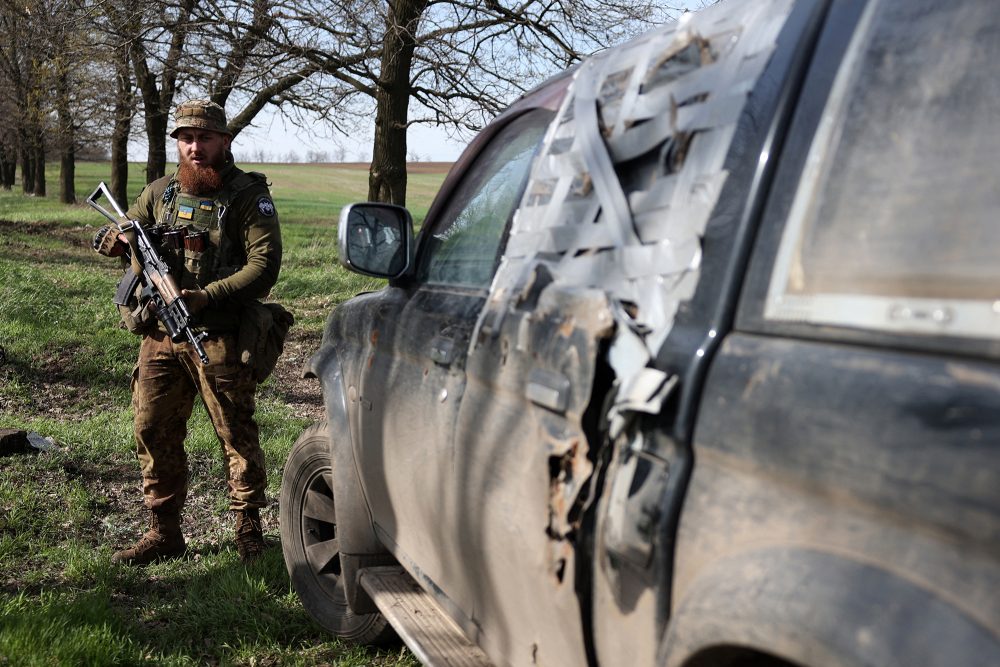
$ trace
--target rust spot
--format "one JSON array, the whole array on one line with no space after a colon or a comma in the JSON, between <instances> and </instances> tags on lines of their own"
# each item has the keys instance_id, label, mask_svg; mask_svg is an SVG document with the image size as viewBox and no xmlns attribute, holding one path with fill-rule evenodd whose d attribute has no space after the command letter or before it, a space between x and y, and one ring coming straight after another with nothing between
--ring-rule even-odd
<instances>
[{"instance_id":1,"label":"rust spot","mask_svg":"<svg viewBox=\"0 0 1000 667\"><path fill-rule=\"evenodd\" d=\"M375 356L374 354L373 354L369 356L368 360L367 365L369 369L373 367Z\"/></svg>"},{"instance_id":2,"label":"rust spot","mask_svg":"<svg viewBox=\"0 0 1000 667\"><path fill-rule=\"evenodd\" d=\"M549 498L549 524L546 531L551 540L549 552L549 568L558 585L563 583L568 560L573 554L573 538L581 523L586 496L582 491L593 472L593 465L588 456L589 448L585 439L577 433L559 439L550 433L548 445L550 453L549 460L550 489Z\"/></svg>"},{"instance_id":3,"label":"rust spot","mask_svg":"<svg viewBox=\"0 0 1000 667\"><path fill-rule=\"evenodd\" d=\"M377 345L379 337L379 330L373 329L370 335L370 342L373 346Z\"/></svg>"},{"instance_id":4,"label":"rust spot","mask_svg":"<svg viewBox=\"0 0 1000 667\"><path fill-rule=\"evenodd\" d=\"M573 317L567 317L561 323L558 330L560 335L565 338L569 338L572 334L575 328L575 323Z\"/></svg>"},{"instance_id":5,"label":"rust spot","mask_svg":"<svg viewBox=\"0 0 1000 667\"><path fill-rule=\"evenodd\" d=\"M549 548L549 570L557 584L561 584L565 581L568 564L574 553L572 542L565 540L557 542L551 542Z\"/></svg>"}]
</instances>

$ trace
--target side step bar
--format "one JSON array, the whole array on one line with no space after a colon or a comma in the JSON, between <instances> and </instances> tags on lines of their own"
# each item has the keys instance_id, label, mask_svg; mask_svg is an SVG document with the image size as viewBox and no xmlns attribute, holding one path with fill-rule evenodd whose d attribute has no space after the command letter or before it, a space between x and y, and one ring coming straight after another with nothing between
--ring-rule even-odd
<instances>
[{"instance_id":1,"label":"side step bar","mask_svg":"<svg viewBox=\"0 0 1000 667\"><path fill-rule=\"evenodd\" d=\"M401 566L380 566L363 569L360 573L360 585L371 597L380 611L423 665L430 667L446 666L451 667L491 667L490 661L481 649L469 641L456 624L445 615L431 595L424 591Z\"/></svg>"}]
</instances>

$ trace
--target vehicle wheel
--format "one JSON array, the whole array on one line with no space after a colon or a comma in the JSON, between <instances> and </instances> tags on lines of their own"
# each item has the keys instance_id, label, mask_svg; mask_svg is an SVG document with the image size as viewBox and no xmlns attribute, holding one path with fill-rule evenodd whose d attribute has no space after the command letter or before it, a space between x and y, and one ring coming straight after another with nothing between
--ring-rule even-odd
<instances>
[{"instance_id":1,"label":"vehicle wheel","mask_svg":"<svg viewBox=\"0 0 1000 667\"><path fill-rule=\"evenodd\" d=\"M341 576L341 566L335 512L329 425L324 421L311 426L297 439L286 462L282 479L279 516L282 548L287 569L293 586L306 610L325 628L338 637L354 643L364 644L381 643L393 637L393 631L381 613L355 614L348 606Z\"/></svg>"}]
</instances>

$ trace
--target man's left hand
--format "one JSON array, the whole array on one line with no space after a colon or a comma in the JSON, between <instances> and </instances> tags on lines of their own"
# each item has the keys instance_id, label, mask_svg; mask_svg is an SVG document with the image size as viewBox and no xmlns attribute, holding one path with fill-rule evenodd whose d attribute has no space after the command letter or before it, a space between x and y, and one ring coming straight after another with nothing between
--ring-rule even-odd
<instances>
[{"instance_id":1,"label":"man's left hand","mask_svg":"<svg viewBox=\"0 0 1000 667\"><path fill-rule=\"evenodd\" d=\"M184 298L189 310L192 314L198 312L208 305L209 299L208 293L204 290L191 290L183 289L180 295Z\"/></svg>"}]
</instances>

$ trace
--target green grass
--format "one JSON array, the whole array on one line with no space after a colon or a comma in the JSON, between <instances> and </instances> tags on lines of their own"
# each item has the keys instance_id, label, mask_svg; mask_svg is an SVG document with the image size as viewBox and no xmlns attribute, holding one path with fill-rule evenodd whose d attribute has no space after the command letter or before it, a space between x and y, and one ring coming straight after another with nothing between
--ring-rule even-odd
<instances>
[{"instance_id":1,"label":"green grass","mask_svg":"<svg viewBox=\"0 0 1000 667\"><path fill-rule=\"evenodd\" d=\"M190 493L185 513L190 555L184 559L137 570L112 566L110 553L139 537L141 513L140 478L133 451L129 381L140 339L119 328L111 299L119 273L114 263L91 252L88 241L105 220L86 205L59 205L55 167L51 168L48 198L27 197L18 190L0 193L0 428L19 428L54 438L55 451L0 457L0 665L162 665L315 665L416 665L411 654L399 647L379 651L342 645L311 621L292 592L277 542L276 508L263 511L267 536L274 545L261 561L245 569L235 555L219 446L204 409L198 405L189 423ZM240 165L269 175L280 218L285 249L281 278L271 295L297 315L291 339L300 357L313 353L329 310L357 292L378 287L380 282L351 274L337 265L336 222L343 204L366 199L367 172L327 165ZM294 440L310 420L293 404L278 372L259 390L257 416L269 471L269 498L280 494L281 468ZM422 174L409 177L409 207L420 222L444 174ZM109 172L108 164L82 163L77 166L77 197L82 201ZM130 165L130 198L143 186L141 164Z\"/></svg>"}]
</instances>

